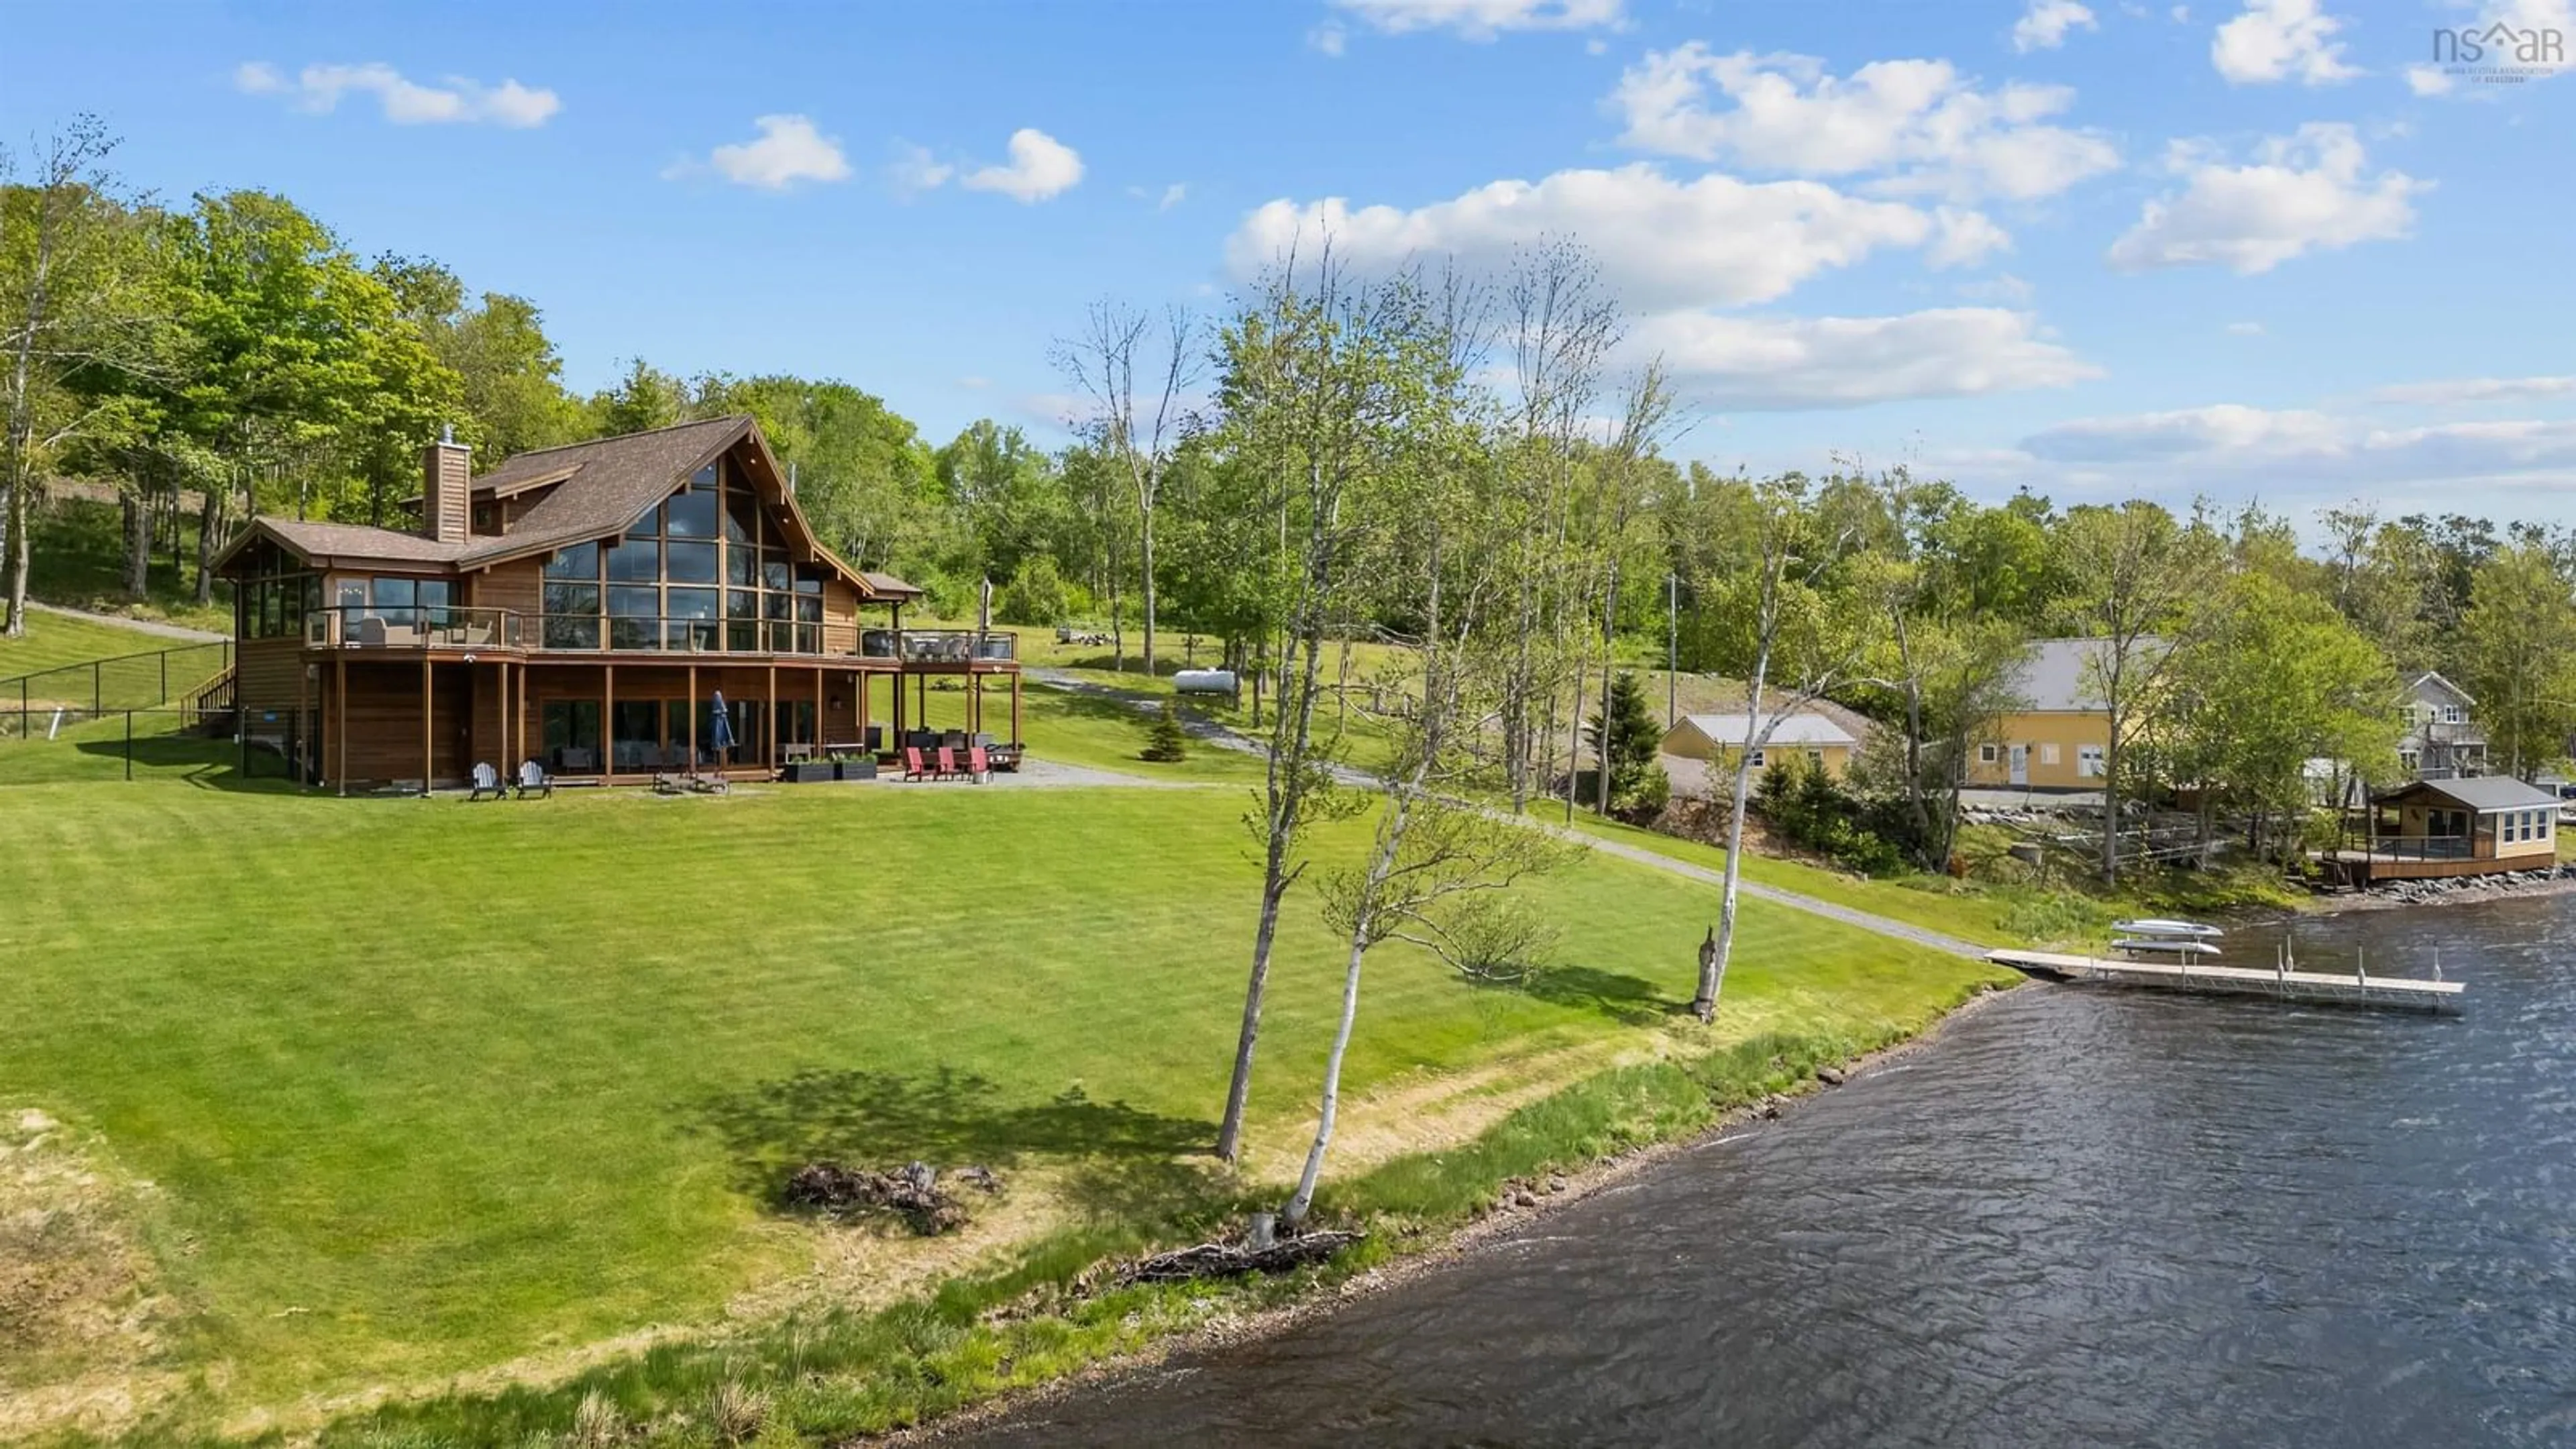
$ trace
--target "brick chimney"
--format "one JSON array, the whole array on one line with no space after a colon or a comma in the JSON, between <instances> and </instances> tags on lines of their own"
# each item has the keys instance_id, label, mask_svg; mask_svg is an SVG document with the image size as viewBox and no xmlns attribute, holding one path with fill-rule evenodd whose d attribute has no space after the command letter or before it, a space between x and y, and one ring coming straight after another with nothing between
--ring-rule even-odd
<instances>
[{"instance_id":1,"label":"brick chimney","mask_svg":"<svg viewBox=\"0 0 2576 1449\"><path fill-rule=\"evenodd\" d=\"M454 440L452 426L443 426L441 438L428 446L424 453L423 535L443 543L463 543L470 536L470 448Z\"/></svg>"}]
</instances>

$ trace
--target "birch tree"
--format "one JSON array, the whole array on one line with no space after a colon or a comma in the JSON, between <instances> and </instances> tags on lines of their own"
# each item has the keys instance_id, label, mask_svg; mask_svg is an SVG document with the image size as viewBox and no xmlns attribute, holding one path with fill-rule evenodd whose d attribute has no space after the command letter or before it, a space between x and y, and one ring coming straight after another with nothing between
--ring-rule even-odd
<instances>
[{"instance_id":1,"label":"birch tree","mask_svg":"<svg viewBox=\"0 0 2576 1449\"><path fill-rule=\"evenodd\" d=\"M1718 574L1712 560L1743 561L1750 567L1707 579L1700 592L1719 598L1729 665L1744 678L1746 728L1737 746L1730 785L1729 827L1719 921L1703 957L1692 1010L1702 1023L1713 1022L1737 927L1744 837L1756 753L1764 749L1781 722L1857 676L1866 656L1867 630L1854 615L1852 592L1827 590L1824 579L1854 538L1850 524L1829 528L1810 503L1808 479L1792 474L1758 483L1732 482L1713 491L1705 533L1693 555L1702 571Z\"/></svg>"},{"instance_id":2,"label":"birch tree","mask_svg":"<svg viewBox=\"0 0 2576 1449\"><path fill-rule=\"evenodd\" d=\"M1675 402L1660 357L1651 361L1632 378L1622 393L1620 419L1595 470L1601 481L1601 515L1604 544L1599 609L1601 660L1599 704L1603 720L1610 717L1622 561L1634 542L1634 526L1647 510L1645 463L1671 422ZM1603 730L1597 741L1597 812L1606 817L1613 806L1608 731Z\"/></svg>"},{"instance_id":3,"label":"birch tree","mask_svg":"<svg viewBox=\"0 0 2576 1449\"><path fill-rule=\"evenodd\" d=\"M1479 771L1476 738L1495 718L1499 661L1509 657L1488 629L1511 611L1499 608L1497 541L1477 524L1492 517L1489 499L1468 488L1425 486L1413 493L1418 514L1403 569L1421 587L1402 612L1421 621L1405 641L1419 684L1376 691L1392 703L1396 748L1379 776L1384 798L1369 851L1359 867L1332 875L1326 886L1326 917L1343 935L1346 950L1340 1011L1325 1066L1316 1131L1282 1220L1291 1231L1302 1224L1313 1203L1337 1123L1341 1075L1358 1015L1364 968L1371 949L1394 938L1431 944L1455 939L1455 918L1443 917L1552 868L1568 856L1566 842L1487 812L1457 796Z\"/></svg>"},{"instance_id":4,"label":"birch tree","mask_svg":"<svg viewBox=\"0 0 2576 1449\"><path fill-rule=\"evenodd\" d=\"M1498 732L1506 784L1515 813L1525 811L1556 757L1558 701L1570 696L1581 709L1584 569L1576 485L1588 416L1599 393L1605 360L1621 336L1619 309L1601 289L1597 264L1577 244L1559 239L1522 253L1502 291L1504 344L1512 359L1513 390L1500 461L1503 486L1493 499L1510 568L1514 630L1501 675ZM1575 743L1568 741L1569 780Z\"/></svg>"},{"instance_id":5,"label":"birch tree","mask_svg":"<svg viewBox=\"0 0 2576 1449\"><path fill-rule=\"evenodd\" d=\"M1124 473L1138 526L1143 663L1149 676L1157 671L1156 620L1155 512L1165 475L1186 431L1188 394L1201 376L1195 325L1188 311L1175 306L1165 312L1157 346L1155 323L1146 314L1107 300L1093 305L1082 334L1056 346L1057 364L1084 394L1092 415L1082 427L1095 446ZM1143 369L1148 401L1140 402L1138 375Z\"/></svg>"},{"instance_id":6,"label":"birch tree","mask_svg":"<svg viewBox=\"0 0 2576 1449\"><path fill-rule=\"evenodd\" d=\"M1353 281L1328 248L1302 272L1293 256L1280 263L1220 337L1223 438L1236 464L1265 476L1280 518L1284 545L1277 567L1280 674L1266 739L1267 760L1258 811L1246 819L1258 841L1263 877L1241 1025L1216 1151L1222 1160L1237 1161L1282 901L1307 868L1302 845L1313 823L1360 806L1332 788L1340 731L1317 720L1326 639L1355 626L1386 510L1403 431L1439 386L1431 314L1418 279L1409 273L1377 285Z\"/></svg>"},{"instance_id":7,"label":"birch tree","mask_svg":"<svg viewBox=\"0 0 2576 1449\"><path fill-rule=\"evenodd\" d=\"M2188 529L2162 507L2140 500L2117 506L2070 509L2055 537L2059 571L2068 590L2059 603L2063 617L2074 633L2094 641L2084 664L2084 688L2106 715L2102 869L2104 882L2117 885L2121 861L2120 828L2126 802L2139 793L2128 752L2153 710L2191 601L2220 578L2220 541L2197 519Z\"/></svg>"},{"instance_id":8,"label":"birch tree","mask_svg":"<svg viewBox=\"0 0 2576 1449\"><path fill-rule=\"evenodd\" d=\"M126 204L105 164L118 144L96 117L83 115L31 148L33 175L24 186L7 185L15 160L0 148L0 352L6 359L5 417L0 420L0 556L5 562L5 618L0 618L0 637L26 633L34 496L48 470L68 447L99 443L132 421L130 399L111 384L153 368L159 339L149 223Z\"/></svg>"}]
</instances>

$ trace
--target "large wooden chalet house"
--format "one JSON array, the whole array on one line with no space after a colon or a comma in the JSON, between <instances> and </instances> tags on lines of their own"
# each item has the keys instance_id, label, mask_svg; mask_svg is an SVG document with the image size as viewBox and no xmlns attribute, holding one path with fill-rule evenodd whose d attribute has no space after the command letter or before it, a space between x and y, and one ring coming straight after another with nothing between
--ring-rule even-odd
<instances>
[{"instance_id":1,"label":"large wooden chalet house","mask_svg":"<svg viewBox=\"0 0 2576 1449\"><path fill-rule=\"evenodd\" d=\"M1008 681L1009 741L1019 739L1020 682L1010 633L903 630L901 612L921 591L890 575L857 570L819 542L753 419L738 415L521 454L474 478L465 446L444 440L427 447L417 531L257 517L226 547L217 567L236 587L236 702L246 737L285 749L308 780L340 788L458 785L482 762L507 776L528 758L561 777L638 781L669 770L763 773L807 756L888 747L905 731L905 682L913 682L922 720L930 675L956 676L965 684L967 728L985 732L985 684ZM872 683L891 678L891 720L872 719ZM720 692L733 746L717 750L714 700Z\"/></svg>"}]
</instances>

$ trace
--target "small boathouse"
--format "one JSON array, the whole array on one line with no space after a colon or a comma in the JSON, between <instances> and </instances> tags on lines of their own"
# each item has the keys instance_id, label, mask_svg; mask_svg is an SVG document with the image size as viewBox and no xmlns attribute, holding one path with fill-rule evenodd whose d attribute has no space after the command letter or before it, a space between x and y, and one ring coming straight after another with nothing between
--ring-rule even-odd
<instances>
[{"instance_id":1,"label":"small boathouse","mask_svg":"<svg viewBox=\"0 0 2576 1449\"><path fill-rule=\"evenodd\" d=\"M2541 869L2555 864L2557 797L2508 775L2416 781L2372 796L2346 846L2318 853L2317 860L2328 877L2344 887L2361 888L2387 881L2477 875Z\"/></svg>"}]
</instances>

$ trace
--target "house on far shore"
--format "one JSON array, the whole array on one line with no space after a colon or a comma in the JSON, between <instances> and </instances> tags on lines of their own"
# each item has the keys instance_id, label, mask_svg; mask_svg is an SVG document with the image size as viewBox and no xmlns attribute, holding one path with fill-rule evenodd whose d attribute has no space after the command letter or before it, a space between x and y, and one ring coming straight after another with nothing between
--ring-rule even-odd
<instances>
[{"instance_id":1,"label":"house on far shore","mask_svg":"<svg viewBox=\"0 0 2576 1449\"><path fill-rule=\"evenodd\" d=\"M2488 765L2488 742L2474 718L2475 699L2436 671L2425 671L2412 678L2398 712L2406 729L2397 746L2401 768L2418 780L2437 780L2486 775Z\"/></svg>"},{"instance_id":2,"label":"house on far shore","mask_svg":"<svg viewBox=\"0 0 2576 1449\"><path fill-rule=\"evenodd\" d=\"M901 613L922 591L890 575L856 569L817 539L786 475L751 416L730 416L519 454L474 477L467 448L445 438L424 449L420 522L410 530L261 516L242 529L214 563L236 586L235 690L245 740L284 752L312 784L419 789L463 783L478 762L507 775L526 759L568 779L632 783L683 770L762 778L791 764L901 744L926 717L930 675L959 691L969 732L1007 722L1018 740L1021 694L1014 636L1004 631L904 629ZM872 696L891 705L889 721L872 712Z\"/></svg>"},{"instance_id":3,"label":"house on far shore","mask_svg":"<svg viewBox=\"0 0 2576 1449\"><path fill-rule=\"evenodd\" d=\"M2319 853L2316 858L2329 875L2345 885L2360 887L2382 881L2486 874L2539 869L2555 864L2558 800L2553 794L2509 776L2416 781L2372 796L2361 834L2341 848Z\"/></svg>"},{"instance_id":4,"label":"house on far shore","mask_svg":"<svg viewBox=\"0 0 2576 1449\"><path fill-rule=\"evenodd\" d=\"M2099 692L2096 662L2107 641L2096 639L2037 640L2030 647L2015 685L2023 707L2001 716L1995 738L1979 743L1966 766L1965 782L1974 787L2079 791L2105 789L2112 724ZM2165 647L2162 640L2141 637L2133 648L2150 652Z\"/></svg>"},{"instance_id":5,"label":"house on far shore","mask_svg":"<svg viewBox=\"0 0 2576 1449\"><path fill-rule=\"evenodd\" d=\"M1798 757L1837 781L1846 777L1860 741L1853 733L1822 713L1802 712L1781 717L1763 746L1753 750L1753 766L1759 771L1776 759ZM1711 771L1731 771L1753 724L1746 714L1696 714L1683 716L1664 736L1659 747L1661 754L1705 763Z\"/></svg>"}]
</instances>

